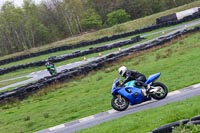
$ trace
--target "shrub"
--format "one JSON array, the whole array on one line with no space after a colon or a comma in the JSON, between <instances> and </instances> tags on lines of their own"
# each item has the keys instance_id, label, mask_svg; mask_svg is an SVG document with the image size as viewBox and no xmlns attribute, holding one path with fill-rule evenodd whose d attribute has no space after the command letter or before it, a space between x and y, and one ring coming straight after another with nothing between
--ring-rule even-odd
<instances>
[{"instance_id":1,"label":"shrub","mask_svg":"<svg viewBox=\"0 0 200 133\"><path fill-rule=\"evenodd\" d=\"M83 20L82 18L81 25L82 25L84 29L97 29L101 27L102 25L102 21L101 16L97 14L94 10L90 9L85 13Z\"/></svg>"},{"instance_id":2,"label":"shrub","mask_svg":"<svg viewBox=\"0 0 200 133\"><path fill-rule=\"evenodd\" d=\"M122 9L118 9L120 10L114 11L112 12L107 15L107 19L106 23L110 26L112 26L116 24L118 24L129 21L131 16L124 10Z\"/></svg>"}]
</instances>

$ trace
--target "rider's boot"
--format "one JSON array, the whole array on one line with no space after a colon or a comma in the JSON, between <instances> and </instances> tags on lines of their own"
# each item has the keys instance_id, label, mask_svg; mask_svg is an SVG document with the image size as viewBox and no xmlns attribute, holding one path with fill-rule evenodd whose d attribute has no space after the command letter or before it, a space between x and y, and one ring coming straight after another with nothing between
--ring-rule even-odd
<instances>
[{"instance_id":1,"label":"rider's boot","mask_svg":"<svg viewBox=\"0 0 200 133\"><path fill-rule=\"evenodd\" d=\"M151 86L150 84L143 84L142 87L144 96L147 96L150 90Z\"/></svg>"},{"instance_id":2,"label":"rider's boot","mask_svg":"<svg viewBox=\"0 0 200 133\"><path fill-rule=\"evenodd\" d=\"M144 97L148 96L147 95L147 90L146 89L142 87L141 90L143 94Z\"/></svg>"}]
</instances>

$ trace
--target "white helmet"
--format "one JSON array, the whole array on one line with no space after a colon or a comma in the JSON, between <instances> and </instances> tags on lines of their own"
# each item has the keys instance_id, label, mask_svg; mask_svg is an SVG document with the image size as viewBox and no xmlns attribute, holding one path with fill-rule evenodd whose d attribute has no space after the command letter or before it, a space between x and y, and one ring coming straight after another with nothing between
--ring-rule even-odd
<instances>
[{"instance_id":1,"label":"white helmet","mask_svg":"<svg viewBox=\"0 0 200 133\"><path fill-rule=\"evenodd\" d=\"M125 66L121 66L118 70L119 74L122 76L124 76L125 72L126 74L127 68Z\"/></svg>"}]
</instances>

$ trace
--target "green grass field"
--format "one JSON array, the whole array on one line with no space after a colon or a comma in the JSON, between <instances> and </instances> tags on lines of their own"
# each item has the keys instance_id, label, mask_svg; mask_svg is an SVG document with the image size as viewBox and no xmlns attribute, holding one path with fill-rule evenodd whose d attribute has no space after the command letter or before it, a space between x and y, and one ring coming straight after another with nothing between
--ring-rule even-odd
<instances>
[{"instance_id":1,"label":"green grass field","mask_svg":"<svg viewBox=\"0 0 200 133\"><path fill-rule=\"evenodd\" d=\"M64 84L60 84L51 86L24 101L13 103L14 104L1 105L0 110L0 132L5 133L14 131L27 133L36 131L81 118L111 109L110 102L112 96L110 93L112 83L115 78L119 76L117 72L118 67L125 64L128 68L137 70L149 75L157 72L161 72L161 77L159 80L167 85L170 91L176 90L200 82L199 76L200 72L200 54L199 50L200 44L200 34L196 33L178 39L167 44L163 48L159 47L125 57L114 63L109 65L98 71L89 73L86 77L83 76L72 80ZM154 125L155 126L169 122L168 120L161 120L160 122ZM188 111L199 113L195 108L190 110ZM185 116L185 113L180 112L179 116ZM171 105L172 110L177 106ZM164 110L169 107L164 106L162 110ZM144 117L141 113L138 118ZM149 130L154 127L148 127L147 129ZM193 99L192 101L196 101L198 99ZM139 126L137 130L141 130ZM182 108L178 110L183 110ZM159 117L154 119L159 119ZM127 120L121 122L123 123Z\"/></svg>"}]
</instances>

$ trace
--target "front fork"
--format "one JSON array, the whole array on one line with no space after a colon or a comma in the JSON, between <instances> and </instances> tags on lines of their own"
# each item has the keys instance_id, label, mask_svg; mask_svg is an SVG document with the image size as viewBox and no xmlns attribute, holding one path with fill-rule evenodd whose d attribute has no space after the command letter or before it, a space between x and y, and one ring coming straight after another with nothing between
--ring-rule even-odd
<instances>
[{"instance_id":1,"label":"front fork","mask_svg":"<svg viewBox=\"0 0 200 133\"><path fill-rule=\"evenodd\" d=\"M118 94L116 95L119 100L120 103L122 100L121 96L122 95Z\"/></svg>"}]
</instances>

